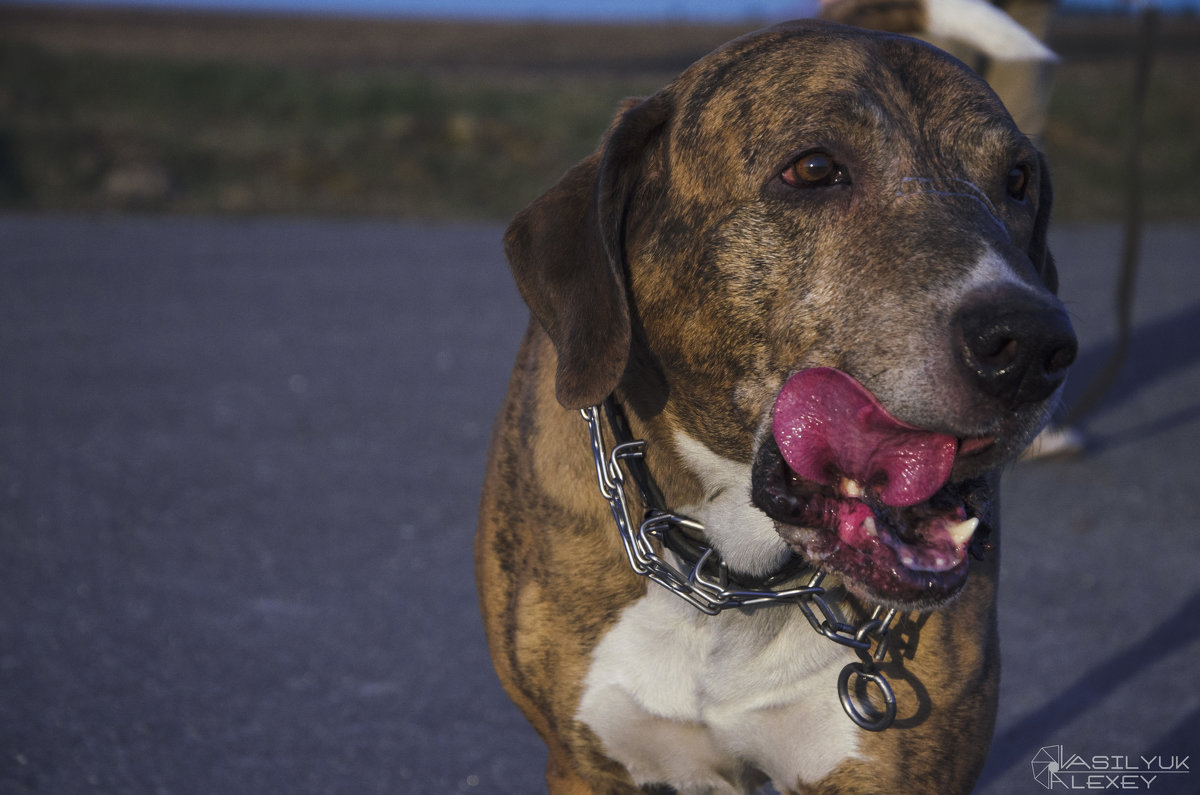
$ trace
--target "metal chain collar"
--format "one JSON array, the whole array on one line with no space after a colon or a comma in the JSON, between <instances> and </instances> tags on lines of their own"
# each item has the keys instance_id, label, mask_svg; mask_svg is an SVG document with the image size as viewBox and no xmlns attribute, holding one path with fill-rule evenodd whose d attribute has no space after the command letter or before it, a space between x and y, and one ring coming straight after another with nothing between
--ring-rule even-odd
<instances>
[{"instance_id":1,"label":"metal chain collar","mask_svg":"<svg viewBox=\"0 0 1200 795\"><path fill-rule=\"evenodd\" d=\"M652 580L707 614L715 615L726 609L768 604L795 604L814 630L829 640L854 650L860 659L843 667L838 680L839 700L852 722L869 731L882 731L892 724L896 713L896 698L888 680L878 669L888 650L890 626L898 611L877 606L870 617L855 626L844 622L826 600L821 584L826 574L814 568L804 586L763 591L739 585L730 577L727 566L715 550L694 539L703 538L704 525L651 504L652 500L644 492L645 517L635 530L625 492L629 463L643 459L644 440L622 440L613 422L615 443L611 453L606 450L601 428L600 405L580 410L587 421L599 490L608 503L629 562L634 572ZM657 551L656 543L671 550L690 571L683 571ZM884 705L882 712L869 701L867 689L873 683L882 694ZM680 534L687 538L686 547L678 542ZM771 578L763 583L768 586L778 578Z\"/></svg>"}]
</instances>

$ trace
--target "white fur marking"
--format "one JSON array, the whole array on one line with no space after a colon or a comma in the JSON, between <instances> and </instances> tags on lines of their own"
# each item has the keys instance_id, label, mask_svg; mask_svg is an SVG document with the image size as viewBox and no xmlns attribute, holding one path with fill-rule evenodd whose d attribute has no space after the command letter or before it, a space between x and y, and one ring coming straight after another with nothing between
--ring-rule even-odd
<instances>
[{"instance_id":1,"label":"white fur marking","mask_svg":"<svg viewBox=\"0 0 1200 795\"><path fill-rule=\"evenodd\" d=\"M840 708L835 687L839 670L854 657L849 652L814 633L797 608L780 605L706 616L664 589L652 586L647 595L629 607L596 648L577 716L601 739L607 753L626 766L637 783L666 782L682 793L751 793L761 772L783 789L823 779L847 758L858 758L858 731Z\"/></svg>"},{"instance_id":2,"label":"white fur marking","mask_svg":"<svg viewBox=\"0 0 1200 795\"><path fill-rule=\"evenodd\" d=\"M708 537L718 552L734 571L753 576L762 576L778 569L790 554L790 550L777 533L772 520L752 505L750 493L751 467L719 456L700 442L681 432L677 432L673 440L686 465L700 480L707 495L712 495L697 505L681 507L679 512L704 524Z\"/></svg>"},{"instance_id":3,"label":"white fur marking","mask_svg":"<svg viewBox=\"0 0 1200 795\"><path fill-rule=\"evenodd\" d=\"M630 605L596 647L577 715L601 740L608 754L626 766L637 783L669 783L681 793L751 793L766 773L781 789L821 780L847 758L857 758L859 732L842 711L836 694L837 673L854 655L814 633L797 607L782 605L728 611L709 617L664 589L651 585L645 597ZM709 497L684 512L701 521L723 556L741 570L765 574L790 554L769 519L749 503L750 467L720 457L699 442L680 433L675 440L681 455L701 480Z\"/></svg>"},{"instance_id":4,"label":"white fur marking","mask_svg":"<svg viewBox=\"0 0 1200 795\"><path fill-rule=\"evenodd\" d=\"M1034 296L1039 290L1017 274L1008 260L998 254L992 247L988 246L976 262L967 278L958 285L954 298L956 302L969 293L982 288L1007 286L1018 287Z\"/></svg>"}]
</instances>

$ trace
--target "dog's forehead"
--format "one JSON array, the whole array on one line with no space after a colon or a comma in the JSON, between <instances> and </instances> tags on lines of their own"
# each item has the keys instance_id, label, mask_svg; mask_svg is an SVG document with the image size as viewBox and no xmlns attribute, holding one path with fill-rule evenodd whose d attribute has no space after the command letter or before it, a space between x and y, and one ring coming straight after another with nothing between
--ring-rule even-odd
<instances>
[{"instance_id":1,"label":"dog's forehead","mask_svg":"<svg viewBox=\"0 0 1200 795\"><path fill-rule=\"evenodd\" d=\"M910 37L813 20L804 20L774 26L734 39L696 62L681 77L681 82L695 93L719 93L723 90L736 92L747 85L779 87L781 77L791 84L826 85L860 85L872 75L893 75L916 80L933 87L956 73L981 85L983 81L963 64L932 45Z\"/></svg>"},{"instance_id":2,"label":"dog's forehead","mask_svg":"<svg viewBox=\"0 0 1200 795\"><path fill-rule=\"evenodd\" d=\"M973 128L981 137L1011 130L1006 110L986 84L965 65L943 52L916 39L809 20L776 26L736 39L693 65L671 86L677 102L676 131L722 130L722 137L741 133L750 136L836 124L876 128L900 117L927 131L950 124L960 136Z\"/></svg>"}]
</instances>

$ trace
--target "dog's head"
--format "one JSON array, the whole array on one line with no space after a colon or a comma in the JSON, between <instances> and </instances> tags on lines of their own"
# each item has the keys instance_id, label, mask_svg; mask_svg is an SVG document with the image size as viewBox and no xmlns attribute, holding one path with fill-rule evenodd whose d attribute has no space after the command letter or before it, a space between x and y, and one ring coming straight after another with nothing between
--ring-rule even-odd
<instances>
[{"instance_id":1,"label":"dog's head","mask_svg":"<svg viewBox=\"0 0 1200 795\"><path fill-rule=\"evenodd\" d=\"M1015 456L1046 421L1076 350L1071 325L1055 294L1057 277L1045 237L1052 196L1045 162L984 83L959 62L916 40L815 22L785 24L736 40L698 62L658 94L623 108L598 150L513 221L505 240L519 288L558 353L557 397L569 409L598 403L615 389L642 419L671 430L670 442L715 496L735 500L736 526L710 527L714 543L735 568L761 575L791 550L840 575L852 592L878 602L909 607L938 605L958 593L967 576L967 548L982 479Z\"/></svg>"}]
</instances>

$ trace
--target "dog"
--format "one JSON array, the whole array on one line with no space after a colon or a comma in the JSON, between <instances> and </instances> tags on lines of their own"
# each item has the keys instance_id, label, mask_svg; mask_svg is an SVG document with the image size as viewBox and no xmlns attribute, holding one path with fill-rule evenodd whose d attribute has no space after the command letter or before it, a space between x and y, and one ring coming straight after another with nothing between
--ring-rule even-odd
<instances>
[{"instance_id":1,"label":"dog","mask_svg":"<svg viewBox=\"0 0 1200 795\"><path fill-rule=\"evenodd\" d=\"M1046 240L1053 195L1046 162L985 83L959 62L919 40L815 20L778 25L733 41L700 60L654 96L625 103L597 149L513 220L505 235L506 256L531 316L492 435L474 552L484 627L499 679L548 746L546 782L553 793L749 793L769 783L783 792L968 792L982 767L994 725L999 668L995 596L999 550L996 500L999 472L1033 437L1052 412L1077 347Z\"/></svg>"}]
</instances>

